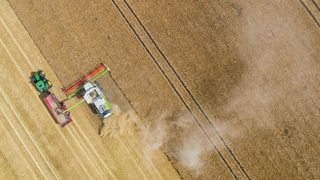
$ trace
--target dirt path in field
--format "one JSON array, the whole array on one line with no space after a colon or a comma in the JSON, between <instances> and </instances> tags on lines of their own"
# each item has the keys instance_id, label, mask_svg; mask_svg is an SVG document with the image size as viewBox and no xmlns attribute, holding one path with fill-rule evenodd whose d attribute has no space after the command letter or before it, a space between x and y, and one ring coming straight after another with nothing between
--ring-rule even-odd
<instances>
[{"instance_id":1,"label":"dirt path in field","mask_svg":"<svg viewBox=\"0 0 320 180\"><path fill-rule=\"evenodd\" d=\"M11 178L54 179L76 178L83 179L117 179L121 178L148 179L162 179L167 177L178 178L176 172L164 155L160 153L154 158L146 155L135 132L112 133L112 137L103 140L99 135L97 122L87 106L80 106L74 113L72 123L62 129L55 123L29 79L32 72L42 68L54 85L53 91L59 99L63 100L66 96L62 93L60 81L49 66L10 6L8 2L2 1L0 5L0 53L1 57L0 68L2 72L0 76L1 83L0 90L0 113L2 130L0 135L1 141L0 159L1 163L0 178L5 179ZM118 115L119 118L123 117L138 119L132 116ZM118 94L119 104L122 94ZM165 167L159 167L157 163L161 163ZM128 112L130 108L128 104L126 108Z\"/></svg>"},{"instance_id":2,"label":"dirt path in field","mask_svg":"<svg viewBox=\"0 0 320 180\"><path fill-rule=\"evenodd\" d=\"M319 108L320 67L319 62L320 43L319 22L320 13L318 0L310 0L254 2L245 0L239 1L141 1L127 0L66 2L62 1L46 2L39 1L21 2L10 0L11 4L64 87L68 85L100 62L106 63L111 69L114 80L106 78L100 80L110 100L125 113L112 120L105 122L106 126L101 131L109 146L123 146L135 161L132 172L140 178L158 177L172 171L171 166L164 159L169 158L183 179L293 179L298 178L319 179ZM70 132L75 139L79 133L85 141L90 141L89 137L95 138L101 122L91 113L89 108L84 107L83 112L76 111L72 114L78 120ZM136 138L129 139L131 131L143 138L144 147L155 159L153 170L145 172L144 167L150 162L141 163L138 156L142 151L133 147L140 143ZM114 172L116 178L126 165L110 160L104 167L109 163L122 170L116 171L112 168L106 172ZM84 152L95 146L81 147L83 142L79 142L77 150ZM98 153L92 156L98 158L97 154L105 153L106 149L96 148ZM84 131L85 127L90 127L90 132ZM51 170L49 165L43 172ZM118 84L110 86L114 82ZM114 148L107 150L112 152Z\"/></svg>"}]
</instances>

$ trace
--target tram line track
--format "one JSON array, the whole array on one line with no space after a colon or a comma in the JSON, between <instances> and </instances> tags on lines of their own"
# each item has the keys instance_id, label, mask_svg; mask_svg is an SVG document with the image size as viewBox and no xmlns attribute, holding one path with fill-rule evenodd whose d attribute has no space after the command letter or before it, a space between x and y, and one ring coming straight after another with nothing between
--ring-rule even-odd
<instances>
[{"instance_id":1,"label":"tram line track","mask_svg":"<svg viewBox=\"0 0 320 180\"><path fill-rule=\"evenodd\" d=\"M160 55L161 58L165 61L165 65L169 67L167 68L173 73L173 77L169 75L167 75L168 72L164 69L162 64L160 63L144 41L144 40L134 27L137 27L134 25L132 23L117 3L113 0L112 2L135 35L146 51L158 68L165 79L186 108L190 113L197 124L201 130L208 139L210 143L219 156L227 167L228 169L235 179L238 179L238 177L229 164L224 156L223 156L221 151L217 146L215 141L219 141L224 147L240 169L243 172L247 179L251 179L251 178L235 155L229 147L214 125L210 120L210 119L190 91L182 79L178 74L163 52L158 46L155 41L150 34L136 14L126 0L124 0L124 4L126 5L130 12L134 17L138 24L143 30L146 35ZM201 115L207 121L204 123L208 124L217 136L219 138L215 138L209 135L209 134L205 128L206 127L199 119L194 111L196 110L200 111ZM177 80L179 85L180 84L189 98L189 102L192 101L193 105L187 102L184 97L181 93L177 88L177 83L172 82ZM173 81L172 78L176 78Z\"/></svg>"}]
</instances>

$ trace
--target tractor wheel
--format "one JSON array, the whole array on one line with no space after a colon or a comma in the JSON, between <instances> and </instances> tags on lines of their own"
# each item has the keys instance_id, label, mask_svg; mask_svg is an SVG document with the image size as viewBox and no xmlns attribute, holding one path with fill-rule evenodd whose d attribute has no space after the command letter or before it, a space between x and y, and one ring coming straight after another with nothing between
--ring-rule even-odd
<instances>
[{"instance_id":1,"label":"tractor wheel","mask_svg":"<svg viewBox=\"0 0 320 180\"><path fill-rule=\"evenodd\" d=\"M47 80L48 88L48 89L52 87L53 86L51 82L52 81Z\"/></svg>"},{"instance_id":2,"label":"tractor wheel","mask_svg":"<svg viewBox=\"0 0 320 180\"><path fill-rule=\"evenodd\" d=\"M86 92L84 88L82 88L79 92L79 93L81 97L84 96L84 95Z\"/></svg>"},{"instance_id":3,"label":"tractor wheel","mask_svg":"<svg viewBox=\"0 0 320 180\"><path fill-rule=\"evenodd\" d=\"M33 75L31 79L34 83L36 83L36 79Z\"/></svg>"},{"instance_id":4,"label":"tractor wheel","mask_svg":"<svg viewBox=\"0 0 320 180\"><path fill-rule=\"evenodd\" d=\"M39 69L38 73L40 77L40 78L44 79L45 78L45 74L44 71L40 70Z\"/></svg>"}]
</instances>

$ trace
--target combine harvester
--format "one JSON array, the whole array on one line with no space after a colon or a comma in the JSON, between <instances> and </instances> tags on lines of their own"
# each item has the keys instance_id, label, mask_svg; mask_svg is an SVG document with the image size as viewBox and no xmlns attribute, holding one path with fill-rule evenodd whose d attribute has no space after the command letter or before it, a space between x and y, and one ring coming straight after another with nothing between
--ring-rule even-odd
<instances>
[{"instance_id":1,"label":"combine harvester","mask_svg":"<svg viewBox=\"0 0 320 180\"><path fill-rule=\"evenodd\" d=\"M105 118L109 117L112 113L111 107L108 101L102 91L102 88L94 81L104 74L108 72L110 72L110 70L106 65L101 63L101 64L79 79L67 87L65 88L64 93L68 96L66 97L71 98L75 96L79 93L82 95L83 99L69 108L64 111L64 112L68 111L72 109L83 102L85 102L90 105L92 105L100 116L101 118Z\"/></svg>"},{"instance_id":2,"label":"combine harvester","mask_svg":"<svg viewBox=\"0 0 320 180\"><path fill-rule=\"evenodd\" d=\"M93 106L100 116L101 118L105 118L109 117L112 113L111 107L109 103L103 93L100 87L94 81L105 73L110 71L108 67L104 64L101 64L95 68L85 75L78 80L71 84L70 86L66 87L64 91L69 99L75 96L80 92L83 98L83 99L66 109L64 102L60 102L53 93L52 94L49 90L52 86L51 82L45 78L45 73L41 70L33 73L31 79L35 84L35 86L40 93L45 94L43 100L49 110L56 121L62 128L72 121L70 114L70 110L74 108L83 102Z\"/></svg>"}]
</instances>

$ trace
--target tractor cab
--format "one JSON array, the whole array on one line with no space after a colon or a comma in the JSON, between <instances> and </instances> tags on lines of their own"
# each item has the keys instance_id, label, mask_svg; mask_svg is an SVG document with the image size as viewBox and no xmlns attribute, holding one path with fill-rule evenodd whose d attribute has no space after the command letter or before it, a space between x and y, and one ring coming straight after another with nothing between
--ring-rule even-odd
<instances>
[{"instance_id":1,"label":"tractor cab","mask_svg":"<svg viewBox=\"0 0 320 180\"><path fill-rule=\"evenodd\" d=\"M32 82L36 83L35 84L36 89L41 93L45 93L44 92L52 87L52 83L47 79L45 77L45 73L41 70L38 71L33 73L32 77L31 78Z\"/></svg>"}]
</instances>

